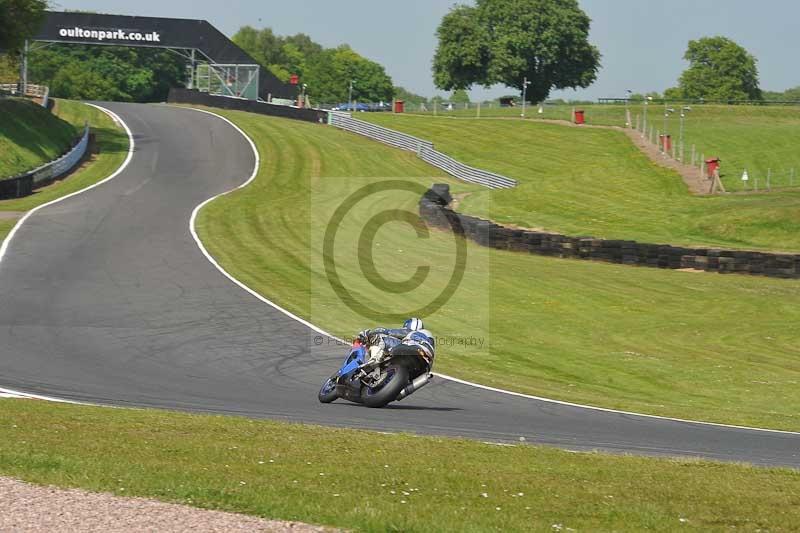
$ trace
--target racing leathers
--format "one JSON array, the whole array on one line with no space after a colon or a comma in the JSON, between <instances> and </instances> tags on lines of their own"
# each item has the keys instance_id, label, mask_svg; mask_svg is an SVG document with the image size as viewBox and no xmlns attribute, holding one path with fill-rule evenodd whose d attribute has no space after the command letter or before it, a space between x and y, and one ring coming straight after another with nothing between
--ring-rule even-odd
<instances>
[{"instance_id":1,"label":"racing leathers","mask_svg":"<svg viewBox=\"0 0 800 533\"><path fill-rule=\"evenodd\" d=\"M418 346L423 349L427 353L430 360L432 360L434 355L434 340L431 334L426 330L421 330L417 331L404 328L391 329L385 328L376 328L360 332L359 337L367 347L368 353L368 363L379 362L385 357L390 354L392 350L401 345L407 345Z\"/></svg>"}]
</instances>

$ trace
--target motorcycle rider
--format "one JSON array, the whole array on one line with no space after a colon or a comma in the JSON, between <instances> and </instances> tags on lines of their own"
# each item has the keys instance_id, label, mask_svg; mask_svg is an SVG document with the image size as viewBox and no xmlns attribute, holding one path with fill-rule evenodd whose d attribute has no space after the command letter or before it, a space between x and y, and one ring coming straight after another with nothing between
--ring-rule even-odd
<instances>
[{"instance_id":1,"label":"motorcycle rider","mask_svg":"<svg viewBox=\"0 0 800 533\"><path fill-rule=\"evenodd\" d=\"M418 345L424 349L432 360L434 354L435 342L431 333L424 329L424 322L418 318L409 318L404 323L402 328L392 329L380 327L363 331L358 336L361 341L367 348L369 357L368 362L377 362L390 353L392 349L402 344L409 344Z\"/></svg>"}]
</instances>

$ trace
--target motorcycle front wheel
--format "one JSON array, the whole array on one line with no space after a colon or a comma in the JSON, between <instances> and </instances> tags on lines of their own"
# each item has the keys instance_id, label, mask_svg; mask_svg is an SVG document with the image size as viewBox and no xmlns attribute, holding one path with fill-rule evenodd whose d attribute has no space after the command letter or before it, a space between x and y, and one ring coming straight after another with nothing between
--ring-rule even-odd
<instances>
[{"instance_id":1,"label":"motorcycle front wheel","mask_svg":"<svg viewBox=\"0 0 800 533\"><path fill-rule=\"evenodd\" d=\"M365 388L362 396L364 405L368 407L375 408L383 407L397 398L399 394L409 382L409 371L404 365L390 364L383 372L385 375L381 385L376 388Z\"/></svg>"},{"instance_id":2,"label":"motorcycle front wheel","mask_svg":"<svg viewBox=\"0 0 800 533\"><path fill-rule=\"evenodd\" d=\"M338 398L338 394L336 390L336 377L331 377L323 384L318 394L318 398L321 403L330 403L334 401Z\"/></svg>"}]
</instances>

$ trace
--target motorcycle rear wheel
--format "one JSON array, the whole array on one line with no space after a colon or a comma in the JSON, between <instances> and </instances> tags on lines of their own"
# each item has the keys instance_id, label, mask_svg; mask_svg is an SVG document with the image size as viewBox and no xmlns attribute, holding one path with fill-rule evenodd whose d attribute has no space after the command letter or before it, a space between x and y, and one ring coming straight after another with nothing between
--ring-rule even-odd
<instances>
[{"instance_id":1,"label":"motorcycle rear wheel","mask_svg":"<svg viewBox=\"0 0 800 533\"><path fill-rule=\"evenodd\" d=\"M408 368L402 365L394 364L390 364L384 371L388 376L381 387L377 389L366 388L362 394L364 406L375 408L380 408L395 400L404 387L409 383L409 373Z\"/></svg>"},{"instance_id":2,"label":"motorcycle rear wheel","mask_svg":"<svg viewBox=\"0 0 800 533\"><path fill-rule=\"evenodd\" d=\"M323 383L318 395L318 398L321 403L331 403L336 400L339 396L336 390L336 382L335 377L331 377Z\"/></svg>"}]
</instances>

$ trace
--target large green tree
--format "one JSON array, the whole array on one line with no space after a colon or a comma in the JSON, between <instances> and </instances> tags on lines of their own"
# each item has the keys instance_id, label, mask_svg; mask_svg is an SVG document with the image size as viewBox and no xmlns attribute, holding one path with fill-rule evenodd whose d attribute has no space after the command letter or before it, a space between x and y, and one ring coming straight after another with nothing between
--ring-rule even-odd
<instances>
[{"instance_id":1,"label":"large green tree","mask_svg":"<svg viewBox=\"0 0 800 533\"><path fill-rule=\"evenodd\" d=\"M760 89L756 58L735 42L727 38L719 37L708 37L690 41L684 58L691 66L681 75L678 88L682 97L689 99L724 100L762 100L762 93Z\"/></svg>"},{"instance_id":2,"label":"large green tree","mask_svg":"<svg viewBox=\"0 0 800 533\"><path fill-rule=\"evenodd\" d=\"M19 50L27 39L37 31L44 17L44 12L48 5L47 0L0 0L0 50L11 51Z\"/></svg>"},{"instance_id":3,"label":"large green tree","mask_svg":"<svg viewBox=\"0 0 800 533\"><path fill-rule=\"evenodd\" d=\"M334 104L348 101L350 80L353 80L353 99L362 102L390 102L394 94L394 89L391 78L387 74L382 66L361 56L345 44L337 48L324 50L309 66L304 80L308 85L308 93L319 103L327 103Z\"/></svg>"},{"instance_id":4,"label":"large green tree","mask_svg":"<svg viewBox=\"0 0 800 533\"><path fill-rule=\"evenodd\" d=\"M48 85L53 96L62 98L144 102L166 100L170 88L184 85L186 78L186 60L168 51L159 49L61 44L31 52L29 66L29 76L32 82Z\"/></svg>"},{"instance_id":5,"label":"large green tree","mask_svg":"<svg viewBox=\"0 0 800 533\"><path fill-rule=\"evenodd\" d=\"M527 99L533 102L546 100L552 89L587 87L595 81L600 65L600 54L598 49L589 43L590 18L579 8L577 0L477 0L475 6L455 6L443 19L437 31L439 42L433 62L434 83L443 90L468 89L475 83L487 87L497 84L522 89L524 77L529 80Z\"/></svg>"},{"instance_id":6,"label":"large green tree","mask_svg":"<svg viewBox=\"0 0 800 533\"><path fill-rule=\"evenodd\" d=\"M269 27L259 30L245 25L234 35L233 41L262 65L282 80L287 81L292 74L299 75L301 83L307 84L307 92L315 103L327 103L334 104L346 102L349 96L350 80L355 80L353 95L358 101L365 102L391 101L394 91L391 78L387 75L383 66L360 55L347 45L327 49L312 40L308 35L300 33L292 36L277 36Z\"/></svg>"}]
</instances>

